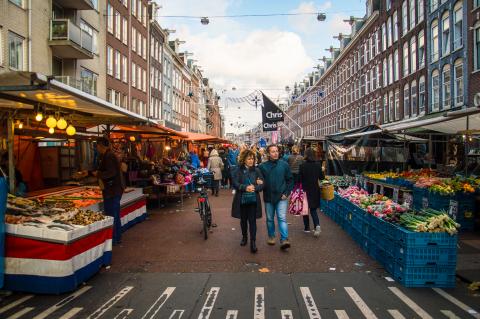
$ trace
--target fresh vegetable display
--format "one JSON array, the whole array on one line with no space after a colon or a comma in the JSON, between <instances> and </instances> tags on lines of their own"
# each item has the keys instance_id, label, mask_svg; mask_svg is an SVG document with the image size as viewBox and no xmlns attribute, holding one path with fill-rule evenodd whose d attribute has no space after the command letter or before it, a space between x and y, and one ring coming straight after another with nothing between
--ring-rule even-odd
<instances>
[{"instance_id":1,"label":"fresh vegetable display","mask_svg":"<svg viewBox=\"0 0 480 319\"><path fill-rule=\"evenodd\" d=\"M446 232L452 235L456 234L460 225L450 218L445 211L439 211L431 209L424 209L416 214L410 213L405 213L400 216L400 225L412 231L419 232L431 232L435 233L442 232Z\"/></svg>"},{"instance_id":2,"label":"fresh vegetable display","mask_svg":"<svg viewBox=\"0 0 480 319\"><path fill-rule=\"evenodd\" d=\"M328 181L337 188L339 187L344 188L348 187L353 184L354 180L354 178L350 176L346 175L342 176L327 176L326 179Z\"/></svg>"},{"instance_id":3,"label":"fresh vegetable display","mask_svg":"<svg viewBox=\"0 0 480 319\"><path fill-rule=\"evenodd\" d=\"M453 195L456 193L474 193L477 186L476 182L472 182L472 179L454 178L446 178L442 179L433 177L434 178L425 178L419 179L415 185L416 187L425 188L432 192L442 195L446 196Z\"/></svg>"}]
</instances>

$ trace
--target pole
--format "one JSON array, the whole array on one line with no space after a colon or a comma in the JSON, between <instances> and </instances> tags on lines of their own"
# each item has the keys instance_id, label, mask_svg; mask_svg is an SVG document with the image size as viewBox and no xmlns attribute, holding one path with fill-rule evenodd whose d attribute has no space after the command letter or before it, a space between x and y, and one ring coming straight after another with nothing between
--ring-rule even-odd
<instances>
[{"instance_id":1,"label":"pole","mask_svg":"<svg viewBox=\"0 0 480 319\"><path fill-rule=\"evenodd\" d=\"M379 163L381 160L381 150L379 144L379 138L377 138L377 148L379 156L379 157L376 162L376 172L380 171L379 170Z\"/></svg>"},{"instance_id":2,"label":"pole","mask_svg":"<svg viewBox=\"0 0 480 319\"><path fill-rule=\"evenodd\" d=\"M8 165L9 189L11 194L15 194L16 193L15 188L16 183L15 182L15 174L14 151L14 123L11 114L9 114L7 126L8 156L9 167Z\"/></svg>"},{"instance_id":3,"label":"pole","mask_svg":"<svg viewBox=\"0 0 480 319\"><path fill-rule=\"evenodd\" d=\"M406 165L407 156L406 147L406 136L404 132L404 141L403 146L404 156L403 167L403 171L405 171Z\"/></svg>"},{"instance_id":4,"label":"pole","mask_svg":"<svg viewBox=\"0 0 480 319\"><path fill-rule=\"evenodd\" d=\"M289 116L287 112L283 112L284 115L291 121L300 128L300 136L301 134L300 138L302 139L304 137L303 132L303 127L300 126L293 118Z\"/></svg>"},{"instance_id":5,"label":"pole","mask_svg":"<svg viewBox=\"0 0 480 319\"><path fill-rule=\"evenodd\" d=\"M430 133L429 135L429 161L428 166L430 170L431 168L431 166L433 154L433 146L432 137Z\"/></svg>"},{"instance_id":6,"label":"pole","mask_svg":"<svg viewBox=\"0 0 480 319\"><path fill-rule=\"evenodd\" d=\"M466 119L466 129L464 150L464 154L465 160L464 159L465 167L464 169L465 177L469 176L467 175L468 167L468 140L469 122L469 116L467 116Z\"/></svg>"}]
</instances>

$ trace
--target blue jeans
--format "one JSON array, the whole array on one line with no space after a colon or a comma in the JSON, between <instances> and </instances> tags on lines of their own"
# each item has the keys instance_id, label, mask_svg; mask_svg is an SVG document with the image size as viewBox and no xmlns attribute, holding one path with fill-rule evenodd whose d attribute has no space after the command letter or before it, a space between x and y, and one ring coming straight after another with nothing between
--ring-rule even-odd
<instances>
[{"instance_id":1,"label":"blue jeans","mask_svg":"<svg viewBox=\"0 0 480 319\"><path fill-rule=\"evenodd\" d=\"M265 202L266 216L267 229L269 237L275 237L275 222L274 224L275 212L277 216L278 227L282 241L288 239L288 227L286 217L287 214L288 200L281 200L275 204Z\"/></svg>"},{"instance_id":2,"label":"blue jeans","mask_svg":"<svg viewBox=\"0 0 480 319\"><path fill-rule=\"evenodd\" d=\"M118 244L121 240L121 230L120 207L120 201L122 196L118 195L110 198L104 198L104 209L105 215L110 216L114 218L113 229L113 244Z\"/></svg>"}]
</instances>

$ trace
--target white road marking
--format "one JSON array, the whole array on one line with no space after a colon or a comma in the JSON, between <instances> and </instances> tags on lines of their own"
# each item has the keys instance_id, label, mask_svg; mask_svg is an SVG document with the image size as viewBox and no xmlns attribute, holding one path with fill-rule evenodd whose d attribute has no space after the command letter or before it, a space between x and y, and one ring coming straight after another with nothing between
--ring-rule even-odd
<instances>
[{"instance_id":1,"label":"white road marking","mask_svg":"<svg viewBox=\"0 0 480 319\"><path fill-rule=\"evenodd\" d=\"M34 319L43 319L45 318L62 307L69 303L78 297L92 288L91 286L85 286L80 289L69 296L65 298L53 306L47 309L33 318Z\"/></svg>"},{"instance_id":2,"label":"white road marking","mask_svg":"<svg viewBox=\"0 0 480 319\"><path fill-rule=\"evenodd\" d=\"M344 287L347 293L365 317L365 318L370 319L377 319L376 315L373 312L366 304L363 300L352 287Z\"/></svg>"},{"instance_id":3,"label":"white road marking","mask_svg":"<svg viewBox=\"0 0 480 319\"><path fill-rule=\"evenodd\" d=\"M432 288L433 290L460 308L468 313L473 317L477 319L480 319L480 314L476 311L470 307L454 297L447 293L443 290L438 288Z\"/></svg>"},{"instance_id":4,"label":"white road marking","mask_svg":"<svg viewBox=\"0 0 480 319\"><path fill-rule=\"evenodd\" d=\"M441 313L444 314L447 318L452 319L460 319L460 317L456 316L452 311L446 310L441 310Z\"/></svg>"},{"instance_id":5,"label":"white road marking","mask_svg":"<svg viewBox=\"0 0 480 319\"><path fill-rule=\"evenodd\" d=\"M175 289L175 287L167 287L165 290L157 299L142 317L141 319L146 319L150 312L156 307L153 314L149 317L150 319L154 318L154 317L162 307L168 299L173 293Z\"/></svg>"},{"instance_id":6,"label":"white road marking","mask_svg":"<svg viewBox=\"0 0 480 319\"><path fill-rule=\"evenodd\" d=\"M293 319L293 315L291 310L281 310L281 319Z\"/></svg>"},{"instance_id":7,"label":"white road marking","mask_svg":"<svg viewBox=\"0 0 480 319\"><path fill-rule=\"evenodd\" d=\"M237 319L238 314L238 310L228 310L226 315L226 319Z\"/></svg>"},{"instance_id":8,"label":"white road marking","mask_svg":"<svg viewBox=\"0 0 480 319\"><path fill-rule=\"evenodd\" d=\"M9 310L19 305L32 298L33 298L33 295L28 295L12 302L5 306L1 308L0 309L0 313L4 313L4 312Z\"/></svg>"},{"instance_id":9,"label":"white road marking","mask_svg":"<svg viewBox=\"0 0 480 319\"><path fill-rule=\"evenodd\" d=\"M123 308L121 312L120 310L120 313L116 315L113 319L123 319L127 318L134 309L128 308L124 308L124 310Z\"/></svg>"},{"instance_id":10,"label":"white road marking","mask_svg":"<svg viewBox=\"0 0 480 319\"><path fill-rule=\"evenodd\" d=\"M349 317L346 312L345 310L335 310L335 313L338 319L349 319Z\"/></svg>"},{"instance_id":11,"label":"white road marking","mask_svg":"<svg viewBox=\"0 0 480 319\"><path fill-rule=\"evenodd\" d=\"M126 287L119 291L116 295L111 298L94 312L86 318L89 319L95 319L100 317L113 306L120 300L130 291L135 287L132 286L126 286Z\"/></svg>"},{"instance_id":12,"label":"white road marking","mask_svg":"<svg viewBox=\"0 0 480 319\"><path fill-rule=\"evenodd\" d=\"M27 313L33 310L35 308L33 307L26 307L16 313L8 317L7 319L17 319L21 317Z\"/></svg>"},{"instance_id":13,"label":"white road marking","mask_svg":"<svg viewBox=\"0 0 480 319\"><path fill-rule=\"evenodd\" d=\"M207 296L206 300L202 308L198 317L198 319L207 319L209 318L213 308L218 295L220 290L220 287L212 287L208 293Z\"/></svg>"},{"instance_id":14,"label":"white road marking","mask_svg":"<svg viewBox=\"0 0 480 319\"><path fill-rule=\"evenodd\" d=\"M181 319L182 315L183 317L184 310L174 310L169 318L170 319Z\"/></svg>"},{"instance_id":15,"label":"white road marking","mask_svg":"<svg viewBox=\"0 0 480 319\"><path fill-rule=\"evenodd\" d=\"M392 309L388 310L388 311L393 318L396 319L406 319L398 310L394 309Z\"/></svg>"},{"instance_id":16,"label":"white road marking","mask_svg":"<svg viewBox=\"0 0 480 319\"><path fill-rule=\"evenodd\" d=\"M254 319L265 319L265 306L264 291L264 287L255 287L254 311Z\"/></svg>"},{"instance_id":17,"label":"white road marking","mask_svg":"<svg viewBox=\"0 0 480 319\"><path fill-rule=\"evenodd\" d=\"M390 290L401 300L419 316L423 319L433 319L428 313L407 296L396 287L389 287Z\"/></svg>"},{"instance_id":18,"label":"white road marking","mask_svg":"<svg viewBox=\"0 0 480 319\"><path fill-rule=\"evenodd\" d=\"M75 307L69 310L69 311L59 318L60 319L70 319L72 318L84 308L81 307Z\"/></svg>"},{"instance_id":19,"label":"white road marking","mask_svg":"<svg viewBox=\"0 0 480 319\"><path fill-rule=\"evenodd\" d=\"M309 316L310 319L321 319L321 317L310 290L308 287L300 287L300 290L306 306Z\"/></svg>"}]
</instances>

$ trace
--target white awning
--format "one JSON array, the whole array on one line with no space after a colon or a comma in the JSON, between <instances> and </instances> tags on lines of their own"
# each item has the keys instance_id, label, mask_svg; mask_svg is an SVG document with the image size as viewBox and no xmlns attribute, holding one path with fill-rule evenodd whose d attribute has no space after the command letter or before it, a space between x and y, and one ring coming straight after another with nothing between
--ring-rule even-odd
<instances>
[{"instance_id":1,"label":"white awning","mask_svg":"<svg viewBox=\"0 0 480 319\"><path fill-rule=\"evenodd\" d=\"M480 129L480 114L474 114L476 115L465 116L442 122L428 125L422 126L423 129L431 130L441 132L447 134L457 134L467 130L467 117L468 119L468 130L476 130Z\"/></svg>"}]
</instances>

